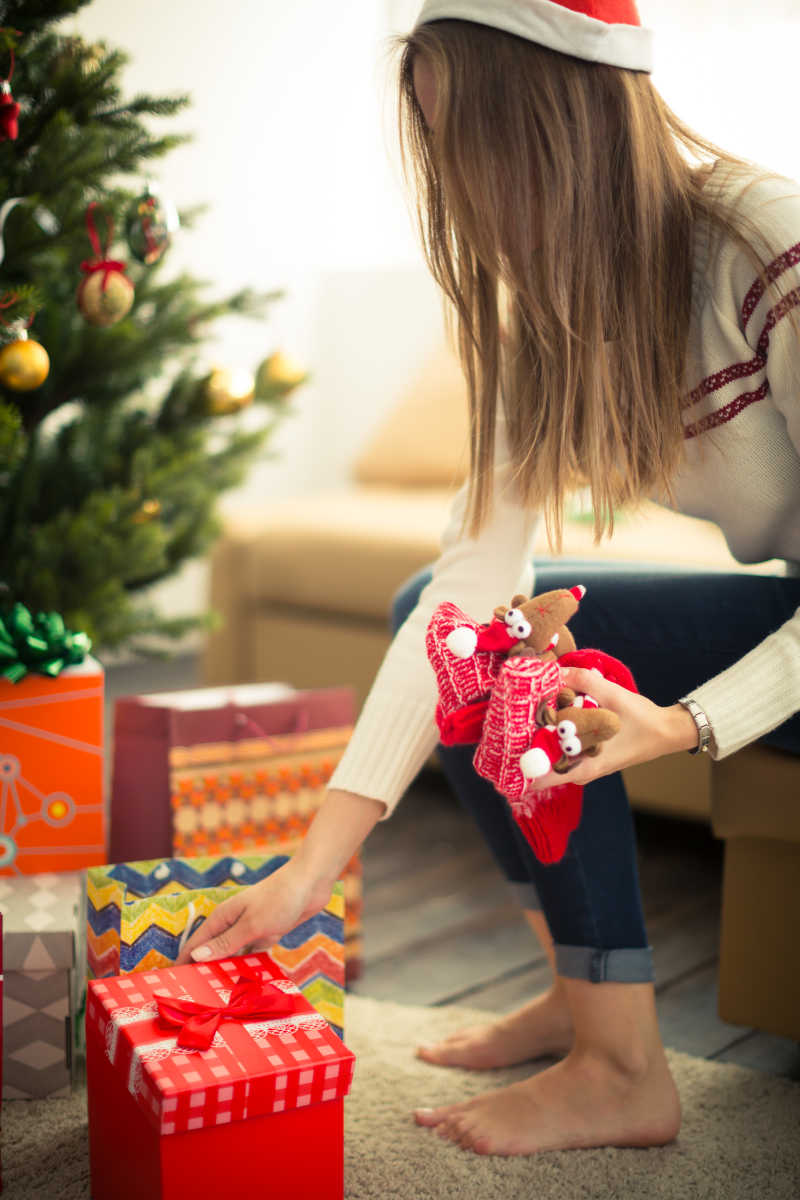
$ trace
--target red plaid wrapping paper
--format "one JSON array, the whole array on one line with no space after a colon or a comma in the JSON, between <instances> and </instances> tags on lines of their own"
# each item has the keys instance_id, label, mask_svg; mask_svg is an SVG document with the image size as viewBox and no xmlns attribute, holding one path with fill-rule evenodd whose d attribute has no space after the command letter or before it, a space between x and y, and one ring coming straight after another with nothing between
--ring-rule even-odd
<instances>
[{"instance_id":1,"label":"red plaid wrapping paper","mask_svg":"<svg viewBox=\"0 0 800 1200\"><path fill-rule=\"evenodd\" d=\"M152 1124L164 1135L190 1131L344 1097L352 1081L354 1058L328 1025L264 953L202 965L192 965L89 983L87 1019L103 1037L108 1059L126 1080L127 1086ZM155 992L212 1004L226 1003L243 962L295 999L295 1012L288 1016L252 1021L223 1020L208 1051L191 1051L177 1047L177 1035L159 1020Z\"/></svg>"},{"instance_id":2,"label":"red plaid wrapping paper","mask_svg":"<svg viewBox=\"0 0 800 1200\"><path fill-rule=\"evenodd\" d=\"M529 749L536 724L536 712L542 700L554 706L561 686L561 675L557 661L544 662L537 658L515 657L504 660L489 702L481 739L474 757L475 771L492 783L499 792L511 801L518 801L526 791L527 782L519 766L520 757Z\"/></svg>"}]
</instances>

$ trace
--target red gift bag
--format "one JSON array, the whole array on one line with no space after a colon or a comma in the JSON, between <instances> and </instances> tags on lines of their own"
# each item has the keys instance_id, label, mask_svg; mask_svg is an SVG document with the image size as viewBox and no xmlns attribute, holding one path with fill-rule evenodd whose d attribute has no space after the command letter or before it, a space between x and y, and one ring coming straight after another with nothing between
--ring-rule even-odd
<instances>
[{"instance_id":1,"label":"red gift bag","mask_svg":"<svg viewBox=\"0 0 800 1200\"><path fill-rule=\"evenodd\" d=\"M188 847L178 848L172 803L174 774L188 765L202 768L219 783L226 762L234 775L246 760L267 759L290 748L301 754L304 741L330 731L330 757L337 760L348 740L354 719L355 701L353 690L347 687L301 691L282 684L257 684L227 688L193 689L187 691L125 697L115 703L109 858L113 862L169 857L176 853L186 854ZM210 848L198 840L193 853L222 853L234 847Z\"/></svg>"}]
</instances>

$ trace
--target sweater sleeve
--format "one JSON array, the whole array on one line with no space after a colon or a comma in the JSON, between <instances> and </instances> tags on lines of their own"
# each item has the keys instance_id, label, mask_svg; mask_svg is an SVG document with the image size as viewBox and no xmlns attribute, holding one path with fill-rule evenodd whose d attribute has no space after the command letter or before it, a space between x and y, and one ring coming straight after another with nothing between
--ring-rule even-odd
<instances>
[{"instance_id":1,"label":"sweater sleeve","mask_svg":"<svg viewBox=\"0 0 800 1200\"><path fill-rule=\"evenodd\" d=\"M800 195L786 193L785 181L761 190L759 207L754 214L768 241L759 248L770 265L768 273L778 288L762 288L754 278L753 263L742 250L720 257L718 265L733 300L746 347L763 359L768 390L763 402L772 404L779 420L784 421L789 442L800 460ZM712 729L711 757L722 759L771 731L800 710L800 608L792 617L733 665L692 691L691 696L704 709ZM800 472L796 461L793 465L795 489Z\"/></svg>"},{"instance_id":2,"label":"sweater sleeve","mask_svg":"<svg viewBox=\"0 0 800 1200\"><path fill-rule=\"evenodd\" d=\"M432 579L422 591L418 603L390 645L358 719L350 741L328 785L384 802L387 818L439 740L434 718L437 695L435 676L427 658L424 641L427 624L435 608L443 601L452 601L477 620L489 620L494 607L518 592L532 593L533 582L532 553L538 518L518 502L501 421L498 417L494 471L493 501L489 515L477 538L461 532L466 503L466 484L455 497L441 543L441 552L433 567Z\"/></svg>"}]
</instances>

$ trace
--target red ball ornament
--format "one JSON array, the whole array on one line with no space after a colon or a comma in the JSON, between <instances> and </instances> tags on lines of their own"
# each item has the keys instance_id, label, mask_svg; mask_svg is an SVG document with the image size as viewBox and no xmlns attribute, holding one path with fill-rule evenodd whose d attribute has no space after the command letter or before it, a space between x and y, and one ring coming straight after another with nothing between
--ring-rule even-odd
<instances>
[{"instance_id":1,"label":"red ball ornament","mask_svg":"<svg viewBox=\"0 0 800 1200\"><path fill-rule=\"evenodd\" d=\"M11 79L13 74L15 59L14 50L12 46L9 50L10 62L7 78L0 81L0 142L7 140L16 140L18 136L18 118L20 110L20 106L14 99L11 93ZM4 30L4 32L20 36L20 32L16 30Z\"/></svg>"},{"instance_id":2,"label":"red ball ornament","mask_svg":"<svg viewBox=\"0 0 800 1200\"><path fill-rule=\"evenodd\" d=\"M0 85L0 141L11 140L16 140L18 136L18 119L20 106L14 99L12 95L9 81L4 79Z\"/></svg>"}]
</instances>

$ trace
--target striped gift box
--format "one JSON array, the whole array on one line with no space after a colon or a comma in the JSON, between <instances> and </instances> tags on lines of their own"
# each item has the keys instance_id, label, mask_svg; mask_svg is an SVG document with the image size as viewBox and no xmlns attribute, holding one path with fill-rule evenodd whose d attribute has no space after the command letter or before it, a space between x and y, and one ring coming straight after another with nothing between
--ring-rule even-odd
<instances>
[{"instance_id":1,"label":"striped gift box","mask_svg":"<svg viewBox=\"0 0 800 1200\"><path fill-rule=\"evenodd\" d=\"M227 855L184 859L157 859L92 868L87 872L86 913L88 972L92 979L161 969L175 962L185 942L220 902L242 888L265 878L289 860L285 855L236 857ZM309 1003L324 1016L340 1036L343 1028L344 979L343 886L338 882L326 907L283 937L269 952L271 960L298 986Z\"/></svg>"}]
</instances>

